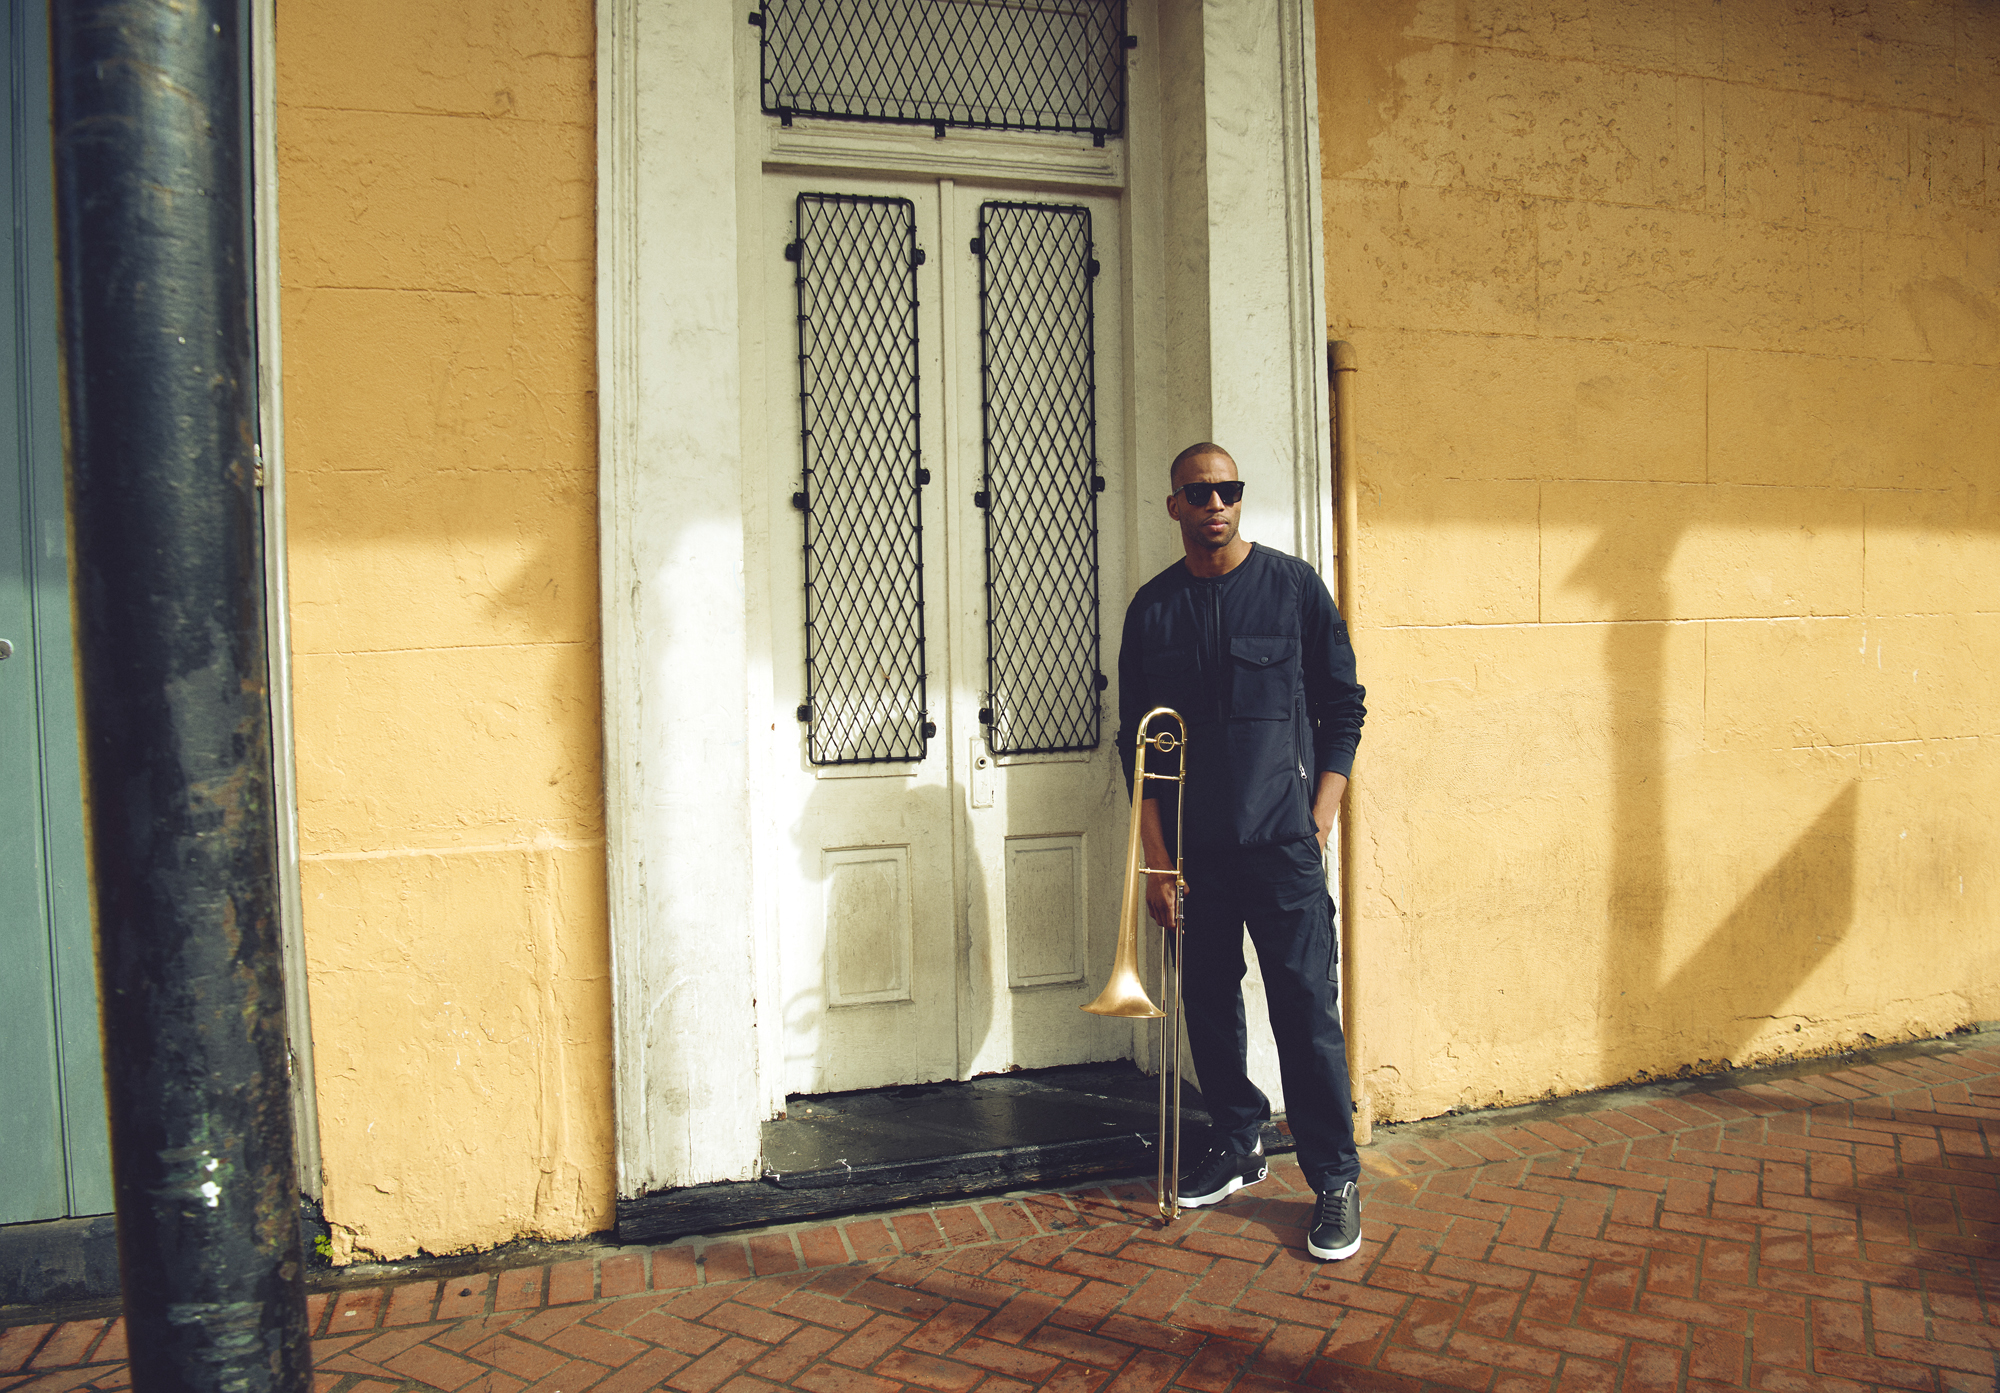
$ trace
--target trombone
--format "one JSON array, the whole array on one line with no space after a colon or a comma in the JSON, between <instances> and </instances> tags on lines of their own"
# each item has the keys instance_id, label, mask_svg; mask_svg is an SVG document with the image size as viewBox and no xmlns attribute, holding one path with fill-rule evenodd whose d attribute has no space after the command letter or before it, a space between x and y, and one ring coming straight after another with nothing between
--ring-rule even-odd
<instances>
[{"instance_id":1,"label":"trombone","mask_svg":"<svg viewBox=\"0 0 2000 1393\"><path fill-rule=\"evenodd\" d=\"M1178 712L1162 705L1145 713L1135 736L1134 780L1120 925L1111 976L1103 992L1081 1010L1109 1017L1159 1020L1158 1211L1163 1225L1171 1223L1179 1214L1181 1051L1180 1046L1182 995L1181 970L1182 912L1186 887L1181 864L1181 798L1175 798L1175 862L1171 869L1156 870L1145 866L1141 846L1141 817L1146 779L1173 782L1184 792L1186 777L1186 726ZM1175 913L1169 942L1163 947L1158 990L1167 1003L1164 1011L1147 996L1138 967L1138 927L1146 896L1142 888L1144 876L1172 876ZM1147 769L1148 750L1176 757L1174 773L1154 773ZM1152 734L1155 720L1163 718L1173 724Z\"/></svg>"}]
</instances>

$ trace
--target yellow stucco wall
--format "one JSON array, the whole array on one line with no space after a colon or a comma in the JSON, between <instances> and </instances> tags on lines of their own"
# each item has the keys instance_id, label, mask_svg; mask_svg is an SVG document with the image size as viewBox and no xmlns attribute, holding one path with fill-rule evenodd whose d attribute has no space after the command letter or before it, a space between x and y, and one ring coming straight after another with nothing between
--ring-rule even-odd
<instances>
[{"instance_id":1,"label":"yellow stucco wall","mask_svg":"<svg viewBox=\"0 0 2000 1393\"><path fill-rule=\"evenodd\" d=\"M599 1231L613 1220L611 1052L600 753L594 387L594 16L587 0L282 0L276 26L285 449L305 917L327 1211L339 1254L397 1256Z\"/></svg>"},{"instance_id":2,"label":"yellow stucco wall","mask_svg":"<svg viewBox=\"0 0 2000 1393\"><path fill-rule=\"evenodd\" d=\"M2000 8L1970 0L1821 7L1775 0L1532 4L1501 0L1319 0L1328 316L1359 353L1356 644L1371 700L1357 792L1360 1045L1378 1117L1410 1117L1590 1088L1642 1075L1947 1031L2000 1010L2000 386Z\"/></svg>"}]
</instances>

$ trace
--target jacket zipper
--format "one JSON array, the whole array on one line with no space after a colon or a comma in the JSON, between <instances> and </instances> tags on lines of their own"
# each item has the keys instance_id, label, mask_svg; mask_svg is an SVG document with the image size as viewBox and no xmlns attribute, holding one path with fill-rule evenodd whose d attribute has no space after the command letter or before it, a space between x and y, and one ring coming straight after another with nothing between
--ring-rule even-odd
<instances>
[{"instance_id":1,"label":"jacket zipper","mask_svg":"<svg viewBox=\"0 0 2000 1393\"><path fill-rule=\"evenodd\" d=\"M1208 590L1209 612L1209 656L1211 664L1211 690L1215 708L1215 717L1218 723L1226 721L1231 715L1228 686L1231 674L1223 652L1220 617L1220 584L1211 584Z\"/></svg>"}]
</instances>

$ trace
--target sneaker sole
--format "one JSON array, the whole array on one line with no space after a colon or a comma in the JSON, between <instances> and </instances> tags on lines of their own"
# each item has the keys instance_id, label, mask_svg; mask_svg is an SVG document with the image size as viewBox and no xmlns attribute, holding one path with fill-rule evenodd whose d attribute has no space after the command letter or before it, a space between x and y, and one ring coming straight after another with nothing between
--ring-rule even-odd
<instances>
[{"instance_id":1,"label":"sneaker sole","mask_svg":"<svg viewBox=\"0 0 2000 1393\"><path fill-rule=\"evenodd\" d=\"M1184 1208L1198 1208L1216 1204L1239 1190L1264 1179L1267 1173L1267 1169L1251 1179L1235 1176L1219 1190L1200 1196L1179 1196L1179 1205Z\"/></svg>"},{"instance_id":2,"label":"sneaker sole","mask_svg":"<svg viewBox=\"0 0 2000 1393\"><path fill-rule=\"evenodd\" d=\"M1311 1256L1321 1261L1335 1261L1344 1259L1356 1253L1361 1245L1361 1238L1357 1235L1354 1241L1345 1247L1334 1249L1321 1249L1308 1238L1306 1246Z\"/></svg>"}]
</instances>

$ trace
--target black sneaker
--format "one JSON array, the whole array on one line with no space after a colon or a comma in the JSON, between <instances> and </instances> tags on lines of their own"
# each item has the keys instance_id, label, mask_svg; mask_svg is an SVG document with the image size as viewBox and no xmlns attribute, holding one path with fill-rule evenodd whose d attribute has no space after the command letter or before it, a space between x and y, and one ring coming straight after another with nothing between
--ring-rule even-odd
<instances>
[{"instance_id":1,"label":"black sneaker","mask_svg":"<svg viewBox=\"0 0 2000 1393\"><path fill-rule=\"evenodd\" d=\"M1361 1241L1360 1204L1356 1183L1351 1182L1320 1192L1306 1246L1312 1257L1322 1260L1340 1260L1351 1256L1359 1249Z\"/></svg>"},{"instance_id":2,"label":"black sneaker","mask_svg":"<svg viewBox=\"0 0 2000 1393\"><path fill-rule=\"evenodd\" d=\"M1193 1208L1216 1204L1239 1189L1265 1179L1268 1164L1261 1152L1242 1153L1223 1147L1212 1149L1180 1177L1179 1200L1182 1207Z\"/></svg>"}]
</instances>

